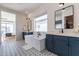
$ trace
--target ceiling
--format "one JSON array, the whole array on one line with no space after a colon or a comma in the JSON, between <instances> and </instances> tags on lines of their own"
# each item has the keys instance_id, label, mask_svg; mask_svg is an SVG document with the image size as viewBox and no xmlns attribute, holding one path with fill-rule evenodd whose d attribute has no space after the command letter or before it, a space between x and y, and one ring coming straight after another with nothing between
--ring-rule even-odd
<instances>
[{"instance_id":1,"label":"ceiling","mask_svg":"<svg viewBox=\"0 0 79 59\"><path fill-rule=\"evenodd\" d=\"M21 12L26 13L28 13L35 9L41 5L40 3L0 3L0 5L8 8L11 9Z\"/></svg>"}]
</instances>

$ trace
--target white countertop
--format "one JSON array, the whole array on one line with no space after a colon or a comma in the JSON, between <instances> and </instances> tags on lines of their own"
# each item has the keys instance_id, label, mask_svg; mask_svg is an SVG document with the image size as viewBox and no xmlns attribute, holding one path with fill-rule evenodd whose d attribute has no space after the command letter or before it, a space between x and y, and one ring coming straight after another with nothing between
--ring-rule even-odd
<instances>
[{"instance_id":1,"label":"white countertop","mask_svg":"<svg viewBox=\"0 0 79 59\"><path fill-rule=\"evenodd\" d=\"M79 37L79 33L53 33L53 35L57 35L66 36L75 37Z\"/></svg>"},{"instance_id":2,"label":"white countertop","mask_svg":"<svg viewBox=\"0 0 79 59\"><path fill-rule=\"evenodd\" d=\"M79 33L74 33L76 32L72 33L54 33L54 32L50 34L54 35L58 35L65 36L75 37L79 37ZM45 34L44 36L41 36L37 37L37 35L28 35L28 37L32 37L36 39L41 40L45 38ZM26 36L27 36L27 35L26 34Z\"/></svg>"}]
</instances>

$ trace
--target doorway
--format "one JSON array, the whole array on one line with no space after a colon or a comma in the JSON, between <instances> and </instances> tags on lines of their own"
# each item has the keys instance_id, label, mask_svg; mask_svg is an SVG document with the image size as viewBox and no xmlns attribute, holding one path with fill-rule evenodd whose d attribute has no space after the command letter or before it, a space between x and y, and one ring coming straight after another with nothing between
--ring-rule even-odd
<instances>
[{"instance_id":1,"label":"doorway","mask_svg":"<svg viewBox=\"0 0 79 59\"><path fill-rule=\"evenodd\" d=\"M2 41L9 40L16 40L16 15L15 14L3 11L1 11L1 39Z\"/></svg>"}]
</instances>

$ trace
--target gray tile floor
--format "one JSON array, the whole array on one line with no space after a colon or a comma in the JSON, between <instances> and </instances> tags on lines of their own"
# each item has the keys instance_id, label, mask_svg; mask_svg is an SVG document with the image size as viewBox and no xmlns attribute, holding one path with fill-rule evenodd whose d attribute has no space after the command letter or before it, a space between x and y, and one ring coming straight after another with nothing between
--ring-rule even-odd
<instances>
[{"instance_id":1,"label":"gray tile floor","mask_svg":"<svg viewBox=\"0 0 79 59\"><path fill-rule=\"evenodd\" d=\"M52 53L45 49L45 50L39 52L39 51L34 48L32 48L28 50L26 50L22 48L24 44L25 44L23 40L19 41L7 40L3 42L2 43L0 47L0 56L57 56L57 55Z\"/></svg>"}]
</instances>

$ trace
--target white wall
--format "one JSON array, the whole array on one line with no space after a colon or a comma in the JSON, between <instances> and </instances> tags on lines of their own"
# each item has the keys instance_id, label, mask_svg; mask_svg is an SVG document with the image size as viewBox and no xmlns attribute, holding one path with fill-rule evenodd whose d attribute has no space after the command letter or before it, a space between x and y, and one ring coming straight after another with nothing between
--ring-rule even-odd
<instances>
[{"instance_id":1,"label":"white wall","mask_svg":"<svg viewBox=\"0 0 79 59\"><path fill-rule=\"evenodd\" d=\"M17 11L10 9L0 6L0 10L12 13L16 14L16 40L22 40L22 37L23 27L26 23L25 19L26 21L26 14L21 13Z\"/></svg>"},{"instance_id":2,"label":"white wall","mask_svg":"<svg viewBox=\"0 0 79 59\"><path fill-rule=\"evenodd\" d=\"M26 16L25 15L17 14L16 17L16 33L17 37L16 38L17 40L21 40L22 38L23 27L26 23L25 24L26 20L25 22Z\"/></svg>"},{"instance_id":3,"label":"white wall","mask_svg":"<svg viewBox=\"0 0 79 59\"><path fill-rule=\"evenodd\" d=\"M70 5L74 5L74 29L66 29L63 31L67 33L68 31L68 33L73 32L75 28L79 25L79 4L75 3L77 4L72 4L64 3L66 4L62 7L57 6L60 4L54 3L50 3L48 4L44 4L42 5L31 13L32 15L31 16L31 20L34 20L34 16L35 17L44 13L47 12L48 16L48 32L46 33L52 34L54 32L58 32L59 30L60 29L55 29L55 21L54 16L55 18L54 14L55 16L54 12L55 14L55 10L57 10ZM34 23L33 24L34 26ZM33 30L34 30L34 29L33 28Z\"/></svg>"}]
</instances>

